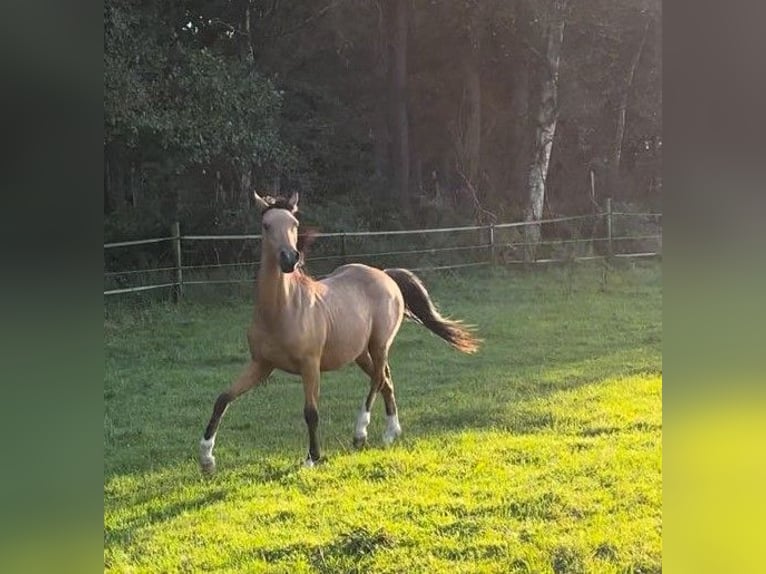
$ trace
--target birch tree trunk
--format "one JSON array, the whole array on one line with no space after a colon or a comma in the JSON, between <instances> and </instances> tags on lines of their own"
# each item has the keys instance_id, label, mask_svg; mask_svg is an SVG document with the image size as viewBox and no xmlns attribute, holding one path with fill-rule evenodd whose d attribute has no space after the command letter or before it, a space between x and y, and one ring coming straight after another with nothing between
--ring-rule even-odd
<instances>
[{"instance_id":1,"label":"birch tree trunk","mask_svg":"<svg viewBox=\"0 0 766 574\"><path fill-rule=\"evenodd\" d=\"M553 141L555 134L558 108L557 103L558 73L565 22L566 0L554 0L552 14L546 30L547 47L542 64L539 98L539 104L535 119L535 132L532 144L532 159L528 176L528 204L526 218L527 222L536 222L542 219L545 196L545 187ZM526 226L527 259L534 259L536 247L540 240L541 232L539 223Z\"/></svg>"},{"instance_id":2,"label":"birch tree trunk","mask_svg":"<svg viewBox=\"0 0 766 574\"><path fill-rule=\"evenodd\" d=\"M628 103L631 92L636 70L638 66L647 38L651 20L647 19L639 46L632 59L629 67L625 85L618 108L617 123L614 142L609 163L609 178L608 189L612 197L616 197L618 189L621 157L626 126L626 119Z\"/></svg>"}]
</instances>

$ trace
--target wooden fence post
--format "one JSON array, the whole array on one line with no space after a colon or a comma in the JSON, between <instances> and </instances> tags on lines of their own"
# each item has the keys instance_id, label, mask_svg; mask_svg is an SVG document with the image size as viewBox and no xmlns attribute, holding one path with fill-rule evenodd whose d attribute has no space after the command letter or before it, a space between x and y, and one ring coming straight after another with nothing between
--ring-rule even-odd
<instances>
[{"instance_id":1,"label":"wooden fence post","mask_svg":"<svg viewBox=\"0 0 766 574\"><path fill-rule=\"evenodd\" d=\"M490 263L493 267L496 263L495 235L495 229L493 223L489 227L489 249Z\"/></svg>"},{"instance_id":2,"label":"wooden fence post","mask_svg":"<svg viewBox=\"0 0 766 574\"><path fill-rule=\"evenodd\" d=\"M182 298L183 294L182 256L180 227L180 223L177 221L171 225L171 232L173 247L175 274L175 285L172 291L172 297L174 302L178 302Z\"/></svg>"},{"instance_id":3,"label":"wooden fence post","mask_svg":"<svg viewBox=\"0 0 766 574\"><path fill-rule=\"evenodd\" d=\"M612 201L611 197L606 197L607 235L607 245L608 255L611 257L613 254L613 244L612 240L613 236L612 231Z\"/></svg>"}]
</instances>

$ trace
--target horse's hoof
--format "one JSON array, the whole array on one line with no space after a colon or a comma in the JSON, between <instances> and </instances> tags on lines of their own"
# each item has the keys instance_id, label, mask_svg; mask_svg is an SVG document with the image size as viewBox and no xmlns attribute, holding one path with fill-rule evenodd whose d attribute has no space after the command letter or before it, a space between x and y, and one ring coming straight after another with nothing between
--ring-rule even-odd
<instances>
[{"instance_id":1,"label":"horse's hoof","mask_svg":"<svg viewBox=\"0 0 766 574\"><path fill-rule=\"evenodd\" d=\"M214 456L212 453L215 442L215 438L214 436L209 439L201 439L199 446L199 461L201 469L204 474L211 474L215 471L216 465Z\"/></svg>"},{"instance_id":2,"label":"horse's hoof","mask_svg":"<svg viewBox=\"0 0 766 574\"><path fill-rule=\"evenodd\" d=\"M210 456L209 458L204 459L200 459L200 469L204 475L211 475L215 473L216 469L216 463L214 457Z\"/></svg>"},{"instance_id":3,"label":"horse's hoof","mask_svg":"<svg viewBox=\"0 0 766 574\"><path fill-rule=\"evenodd\" d=\"M401 428L397 425L396 427L387 429L384 431L382 439L385 446L389 446L400 436L402 432Z\"/></svg>"},{"instance_id":4,"label":"horse's hoof","mask_svg":"<svg viewBox=\"0 0 766 574\"><path fill-rule=\"evenodd\" d=\"M385 446L389 446L395 442L399 435L398 433L391 433L385 432L383 435L382 439Z\"/></svg>"},{"instance_id":5,"label":"horse's hoof","mask_svg":"<svg viewBox=\"0 0 766 574\"><path fill-rule=\"evenodd\" d=\"M317 466L318 462L313 460L309 457L308 457L304 460L303 467L306 468L314 468Z\"/></svg>"},{"instance_id":6,"label":"horse's hoof","mask_svg":"<svg viewBox=\"0 0 766 574\"><path fill-rule=\"evenodd\" d=\"M395 414L388 417L387 425L382 437L384 445L389 446L401 435L402 431L401 427L398 420L398 416L399 415Z\"/></svg>"},{"instance_id":7,"label":"horse's hoof","mask_svg":"<svg viewBox=\"0 0 766 574\"><path fill-rule=\"evenodd\" d=\"M358 449L364 448L367 442L367 438L366 436L362 437L356 437L356 435L353 439L353 446Z\"/></svg>"}]
</instances>

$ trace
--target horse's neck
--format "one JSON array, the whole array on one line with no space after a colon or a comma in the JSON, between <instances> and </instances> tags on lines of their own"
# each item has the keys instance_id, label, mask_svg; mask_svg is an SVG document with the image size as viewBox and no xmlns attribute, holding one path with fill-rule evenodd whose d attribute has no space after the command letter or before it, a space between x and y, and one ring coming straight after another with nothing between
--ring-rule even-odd
<instances>
[{"instance_id":1,"label":"horse's neck","mask_svg":"<svg viewBox=\"0 0 766 574\"><path fill-rule=\"evenodd\" d=\"M301 296L298 291L301 287L300 282L294 280L292 276L284 274L280 271L276 258L267 255L262 260L258 275L258 307L255 311L267 325L272 327L289 317L291 313L284 313L285 309L293 304L296 296Z\"/></svg>"}]
</instances>

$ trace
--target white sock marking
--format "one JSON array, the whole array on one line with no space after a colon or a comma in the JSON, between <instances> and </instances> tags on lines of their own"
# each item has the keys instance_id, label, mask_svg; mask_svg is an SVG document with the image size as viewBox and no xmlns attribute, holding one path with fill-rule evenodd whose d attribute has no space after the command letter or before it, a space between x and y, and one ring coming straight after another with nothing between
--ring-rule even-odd
<instances>
[{"instance_id":1,"label":"white sock marking","mask_svg":"<svg viewBox=\"0 0 766 574\"><path fill-rule=\"evenodd\" d=\"M370 423L370 412L366 411L364 405L361 411L358 416L355 431L355 438L360 439L367 439L367 428Z\"/></svg>"},{"instance_id":2,"label":"white sock marking","mask_svg":"<svg viewBox=\"0 0 766 574\"><path fill-rule=\"evenodd\" d=\"M384 444L389 445L401 434L402 430L399 421L398 417L398 413L392 414L394 415L387 416L387 425L383 435L383 440Z\"/></svg>"},{"instance_id":3,"label":"white sock marking","mask_svg":"<svg viewBox=\"0 0 766 574\"><path fill-rule=\"evenodd\" d=\"M200 453L199 455L201 463L214 463L215 460L212 454L213 449L215 442L215 435L208 439L204 439L204 436L200 441Z\"/></svg>"}]
</instances>

